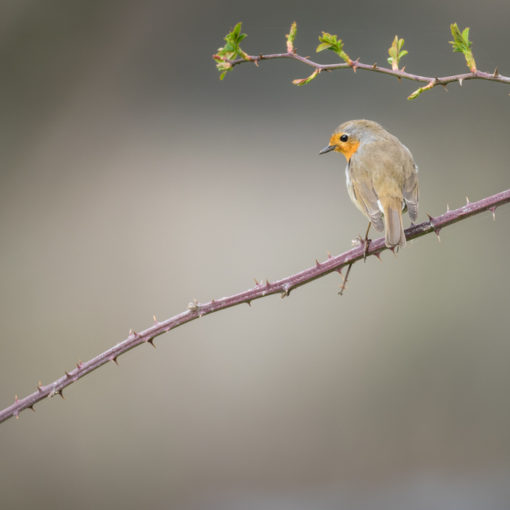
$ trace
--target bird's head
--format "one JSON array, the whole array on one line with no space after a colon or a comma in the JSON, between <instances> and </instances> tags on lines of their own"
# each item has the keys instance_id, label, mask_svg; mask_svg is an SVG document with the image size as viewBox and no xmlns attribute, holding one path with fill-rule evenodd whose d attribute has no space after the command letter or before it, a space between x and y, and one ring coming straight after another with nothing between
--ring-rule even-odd
<instances>
[{"instance_id":1,"label":"bird's head","mask_svg":"<svg viewBox=\"0 0 510 510\"><path fill-rule=\"evenodd\" d=\"M367 120L352 120L344 123L337 127L331 136L329 141L329 145L322 149L318 154L324 154L333 151L342 153L348 162L357 151L361 144L377 137L377 132L383 129L380 125L375 122Z\"/></svg>"}]
</instances>

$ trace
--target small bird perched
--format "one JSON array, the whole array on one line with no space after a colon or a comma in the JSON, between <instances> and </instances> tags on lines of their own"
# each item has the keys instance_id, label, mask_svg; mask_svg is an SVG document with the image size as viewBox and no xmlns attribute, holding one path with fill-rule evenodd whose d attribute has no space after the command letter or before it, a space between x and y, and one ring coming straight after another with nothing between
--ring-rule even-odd
<instances>
[{"instance_id":1,"label":"small bird perched","mask_svg":"<svg viewBox=\"0 0 510 510\"><path fill-rule=\"evenodd\" d=\"M372 223L377 231L385 231L385 243L387 247L405 246L406 240L403 225L402 214L406 209L412 222L416 220L418 211L418 169L408 148L376 122L368 120L350 120L337 127L331 136L329 143L319 154L335 151L343 154L347 160L346 177L348 194L353 202L369 221L368 230Z\"/></svg>"}]
</instances>

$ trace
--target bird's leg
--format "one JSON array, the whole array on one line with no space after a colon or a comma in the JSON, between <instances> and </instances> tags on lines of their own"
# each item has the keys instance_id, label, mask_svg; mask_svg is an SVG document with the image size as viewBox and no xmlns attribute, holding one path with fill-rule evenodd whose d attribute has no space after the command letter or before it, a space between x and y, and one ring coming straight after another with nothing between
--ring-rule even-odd
<instances>
[{"instance_id":1,"label":"bird's leg","mask_svg":"<svg viewBox=\"0 0 510 510\"><path fill-rule=\"evenodd\" d=\"M357 239L358 239L363 243L364 249L364 262L366 260L368 253L370 242L371 241L368 237L369 232L371 227L371 222L369 221L367 229L365 235L363 239L359 235ZM343 282L338 295L343 295L351 269L353 263L350 263L347 269L346 275L343 278Z\"/></svg>"},{"instance_id":2,"label":"bird's leg","mask_svg":"<svg viewBox=\"0 0 510 510\"><path fill-rule=\"evenodd\" d=\"M368 237L369 232L371 227L371 221L369 221L363 242L364 248L364 261L365 263L368 254L369 246L371 241Z\"/></svg>"}]
</instances>

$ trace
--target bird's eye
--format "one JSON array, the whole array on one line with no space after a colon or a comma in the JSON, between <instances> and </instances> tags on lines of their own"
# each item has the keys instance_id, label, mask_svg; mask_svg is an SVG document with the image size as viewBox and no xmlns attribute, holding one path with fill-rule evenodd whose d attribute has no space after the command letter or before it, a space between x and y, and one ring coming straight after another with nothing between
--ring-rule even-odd
<instances>
[{"instance_id":1,"label":"bird's eye","mask_svg":"<svg viewBox=\"0 0 510 510\"><path fill-rule=\"evenodd\" d=\"M340 136L340 141L342 142L346 142L348 139L348 135L344 134Z\"/></svg>"}]
</instances>

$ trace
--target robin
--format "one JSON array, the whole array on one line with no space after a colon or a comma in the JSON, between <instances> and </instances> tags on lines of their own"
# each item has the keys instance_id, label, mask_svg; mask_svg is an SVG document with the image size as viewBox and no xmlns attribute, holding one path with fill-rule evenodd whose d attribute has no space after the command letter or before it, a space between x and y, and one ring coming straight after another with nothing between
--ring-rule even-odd
<instances>
[{"instance_id":1,"label":"robin","mask_svg":"<svg viewBox=\"0 0 510 510\"><path fill-rule=\"evenodd\" d=\"M408 148L376 122L368 120L350 120L337 127L331 136L329 143L319 154L323 154L333 151L342 153L347 160L346 173L347 188L349 196L353 202L369 221L365 242L368 241L368 232L372 224L377 231L385 231L385 245L390 248L405 246L406 240L403 225L402 213L407 210L411 221L416 221L418 209L418 169Z\"/></svg>"}]
</instances>

